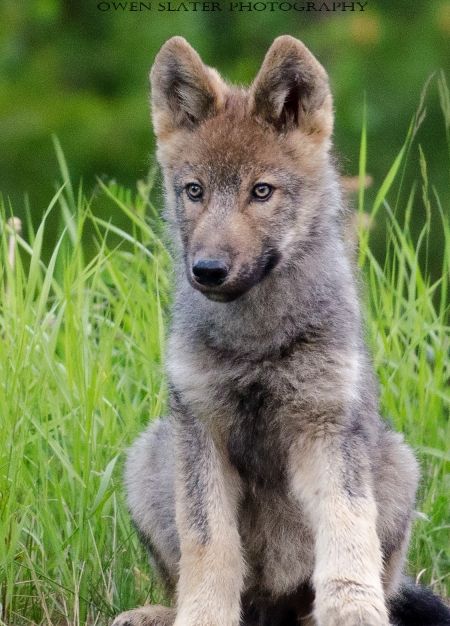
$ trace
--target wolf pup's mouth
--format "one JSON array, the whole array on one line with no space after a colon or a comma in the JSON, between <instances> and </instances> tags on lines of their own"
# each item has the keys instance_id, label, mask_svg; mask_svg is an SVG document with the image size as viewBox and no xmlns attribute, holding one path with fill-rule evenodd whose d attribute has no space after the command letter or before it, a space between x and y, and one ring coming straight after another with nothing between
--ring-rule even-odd
<instances>
[{"instance_id":1,"label":"wolf pup's mouth","mask_svg":"<svg viewBox=\"0 0 450 626\"><path fill-rule=\"evenodd\" d=\"M254 270L250 272L241 270L241 274L233 280L224 283L216 287L207 287L198 283L189 274L189 280L192 286L200 292L211 301L227 303L235 300L242 296L255 286L264 280L278 264L281 259L281 255L278 250L270 248L265 254L261 256Z\"/></svg>"}]
</instances>

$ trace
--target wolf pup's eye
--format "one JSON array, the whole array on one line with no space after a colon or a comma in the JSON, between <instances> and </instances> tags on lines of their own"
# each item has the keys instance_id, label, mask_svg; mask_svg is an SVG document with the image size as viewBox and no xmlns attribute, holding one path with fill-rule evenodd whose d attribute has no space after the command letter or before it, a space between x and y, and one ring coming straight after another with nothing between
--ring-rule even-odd
<instances>
[{"instance_id":1,"label":"wolf pup's eye","mask_svg":"<svg viewBox=\"0 0 450 626\"><path fill-rule=\"evenodd\" d=\"M253 187L252 192L252 197L257 200L261 201L265 201L272 195L274 188L270 185L266 183L258 183Z\"/></svg>"},{"instance_id":2,"label":"wolf pup's eye","mask_svg":"<svg viewBox=\"0 0 450 626\"><path fill-rule=\"evenodd\" d=\"M185 188L187 194L189 198L193 201L200 201L203 197L203 189L201 185L197 183L188 183Z\"/></svg>"}]
</instances>

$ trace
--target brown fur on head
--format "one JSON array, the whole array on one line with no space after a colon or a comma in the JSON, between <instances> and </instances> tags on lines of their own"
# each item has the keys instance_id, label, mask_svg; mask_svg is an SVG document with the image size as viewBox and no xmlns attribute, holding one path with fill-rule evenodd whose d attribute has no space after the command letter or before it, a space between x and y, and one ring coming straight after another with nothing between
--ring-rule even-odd
<instances>
[{"instance_id":1,"label":"brown fur on head","mask_svg":"<svg viewBox=\"0 0 450 626\"><path fill-rule=\"evenodd\" d=\"M332 101L325 70L303 44L290 36L282 36L274 41L252 86L247 90L231 87L222 80L216 71L204 65L198 55L182 37L173 37L160 49L151 72L153 122L158 142L158 157L164 172L169 211L177 224L188 278L192 285L212 299L227 301L239 296L261 280L280 262L288 262L293 249L309 238L312 228L317 228L317 199L328 164L328 153L333 120ZM204 270L209 273L205 282Z\"/></svg>"}]
</instances>

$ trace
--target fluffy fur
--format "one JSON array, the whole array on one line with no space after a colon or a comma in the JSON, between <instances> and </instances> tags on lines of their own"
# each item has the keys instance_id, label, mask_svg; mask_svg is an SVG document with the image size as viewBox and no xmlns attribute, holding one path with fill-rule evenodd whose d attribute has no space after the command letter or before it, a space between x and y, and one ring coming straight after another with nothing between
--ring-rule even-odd
<instances>
[{"instance_id":1,"label":"fluffy fur","mask_svg":"<svg viewBox=\"0 0 450 626\"><path fill-rule=\"evenodd\" d=\"M333 120L332 100L325 70L302 43L286 35L274 41L252 86L247 90L228 86L181 37L170 39L159 52L151 72L153 119L158 141L158 156L165 178L167 214L174 243L177 284L167 362L171 416L152 423L129 451L125 476L131 515L169 589L176 590L174 609L148 606L118 616L115 626L220 626L257 625L379 626L413 624L448 625L449 613L435 596L403 584L402 571L413 513L418 474L417 464L409 447L379 416L375 381L363 337L355 273L344 240L343 199L330 151ZM213 284L197 281L194 264L212 259L226 269L226 278Z\"/></svg>"}]
</instances>

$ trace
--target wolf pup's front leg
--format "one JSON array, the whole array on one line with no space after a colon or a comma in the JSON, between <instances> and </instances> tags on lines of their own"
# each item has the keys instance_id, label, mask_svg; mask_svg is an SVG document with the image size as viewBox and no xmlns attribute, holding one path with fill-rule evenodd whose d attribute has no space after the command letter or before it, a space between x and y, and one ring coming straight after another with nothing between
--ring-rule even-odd
<instances>
[{"instance_id":1,"label":"wolf pup's front leg","mask_svg":"<svg viewBox=\"0 0 450 626\"><path fill-rule=\"evenodd\" d=\"M237 524L237 506L239 491L239 477L226 459L217 449L205 425L194 418L185 415L178 420L177 436L176 520L180 539L181 557L179 567L179 578L177 592L177 617L174 626L238 626L240 617L240 598L244 573L244 567Z\"/></svg>"},{"instance_id":2,"label":"wolf pup's front leg","mask_svg":"<svg viewBox=\"0 0 450 626\"><path fill-rule=\"evenodd\" d=\"M379 539L376 530L377 508L373 493L369 458L360 437L344 432L338 434L333 427L333 433L311 437L306 446L303 440L300 448L293 445L291 463L293 489L305 508L312 524L315 538L315 565L313 579L316 597L315 604L315 617L319 626L385 626L389 624L382 586L382 559Z\"/></svg>"}]
</instances>

